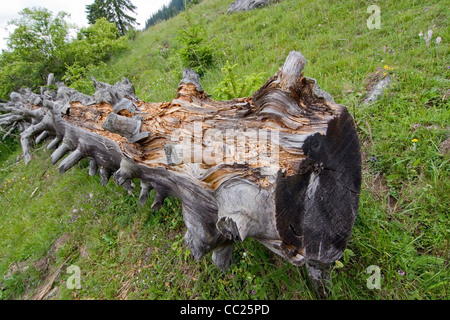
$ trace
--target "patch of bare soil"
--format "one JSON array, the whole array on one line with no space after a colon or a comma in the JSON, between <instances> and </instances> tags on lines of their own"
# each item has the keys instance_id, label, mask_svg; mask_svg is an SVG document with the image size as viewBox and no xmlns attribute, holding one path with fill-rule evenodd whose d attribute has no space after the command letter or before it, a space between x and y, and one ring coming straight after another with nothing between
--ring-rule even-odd
<instances>
[{"instance_id":1,"label":"patch of bare soil","mask_svg":"<svg viewBox=\"0 0 450 320\"><path fill-rule=\"evenodd\" d=\"M398 203L397 199L388 193L390 189L381 173L374 174L370 173L367 167L368 156L366 152L362 150L361 155L363 167L362 168L363 182L367 189L371 192L373 196L381 202L386 198L386 203L387 207L390 212L395 212L399 210Z\"/></svg>"},{"instance_id":2,"label":"patch of bare soil","mask_svg":"<svg viewBox=\"0 0 450 320\"><path fill-rule=\"evenodd\" d=\"M43 274L43 280L41 285L36 290L33 288L29 288L22 298L25 300L47 300L51 299L57 295L58 291L57 287L53 288L53 284L59 276L62 269L68 260L68 259L56 269L49 266L56 260L56 255L58 251L70 238L70 234L64 234L55 241L44 257L36 261L29 261L29 260L13 263L10 267L9 271L4 278L7 279L17 272L25 272L30 268L34 268Z\"/></svg>"},{"instance_id":3,"label":"patch of bare soil","mask_svg":"<svg viewBox=\"0 0 450 320\"><path fill-rule=\"evenodd\" d=\"M441 153L445 155L446 156L450 156L450 137L449 137L444 141L442 142L439 148Z\"/></svg>"}]
</instances>

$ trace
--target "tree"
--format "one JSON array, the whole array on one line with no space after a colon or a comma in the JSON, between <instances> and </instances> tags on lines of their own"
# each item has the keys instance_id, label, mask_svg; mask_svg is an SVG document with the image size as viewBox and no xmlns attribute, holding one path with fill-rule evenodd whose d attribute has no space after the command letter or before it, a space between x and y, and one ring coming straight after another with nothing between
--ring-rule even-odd
<instances>
[{"instance_id":1,"label":"tree","mask_svg":"<svg viewBox=\"0 0 450 320\"><path fill-rule=\"evenodd\" d=\"M69 39L69 33L70 25L65 20L69 15L63 11L54 15L46 8L27 8L20 12L20 18L8 23L17 27L9 37L6 48L0 56L0 98L7 98L10 92L25 87L35 90L46 84L47 77L50 72L54 74L56 80L66 80L70 85L79 80L91 67L108 60L113 55L127 48L127 39L120 36L115 24L105 18L97 19L94 25L79 30L75 39Z\"/></svg>"},{"instance_id":2,"label":"tree","mask_svg":"<svg viewBox=\"0 0 450 320\"><path fill-rule=\"evenodd\" d=\"M52 12L44 8L26 8L19 12L20 18L9 21L8 24L17 27L9 37L7 44L7 48L0 57L0 94L3 96L13 89L24 87L28 87L35 88L40 85L44 84L48 74L51 72L58 76L64 73L64 62L66 58L66 49L70 27L69 23L65 20L70 14L63 12L59 12L54 16Z\"/></svg>"},{"instance_id":3,"label":"tree","mask_svg":"<svg viewBox=\"0 0 450 320\"><path fill-rule=\"evenodd\" d=\"M87 75L93 67L103 62L108 60L115 54L128 48L128 42L126 37L118 37L119 32L114 23L110 22L105 18L96 19L96 23L86 28L82 28L77 34L77 38L68 45L68 56L65 74L62 79L68 85L76 89L87 93L92 87L92 82Z\"/></svg>"},{"instance_id":4,"label":"tree","mask_svg":"<svg viewBox=\"0 0 450 320\"><path fill-rule=\"evenodd\" d=\"M121 35L125 35L127 31L132 25L136 24L136 18L132 17L125 12L129 11L135 14L136 7L132 4L130 0L96 0L91 4L86 6L87 18L90 24L94 24L97 19L104 17L109 21L115 23Z\"/></svg>"},{"instance_id":5,"label":"tree","mask_svg":"<svg viewBox=\"0 0 450 320\"><path fill-rule=\"evenodd\" d=\"M115 27L114 23L109 22L106 18L101 18L96 20L95 24L91 25L87 28L83 28L78 32L76 40L75 40L69 44L69 51L71 59L75 60L80 64L85 67L89 65L95 65L103 61L109 60L114 54L126 49L127 47L127 42L126 37L119 37L117 28Z\"/></svg>"}]
</instances>

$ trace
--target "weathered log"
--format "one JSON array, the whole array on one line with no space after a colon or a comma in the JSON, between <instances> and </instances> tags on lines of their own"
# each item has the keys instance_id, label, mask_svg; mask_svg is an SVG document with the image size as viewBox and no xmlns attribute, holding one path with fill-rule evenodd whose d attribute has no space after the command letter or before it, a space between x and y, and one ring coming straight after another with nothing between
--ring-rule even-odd
<instances>
[{"instance_id":1,"label":"weathered log","mask_svg":"<svg viewBox=\"0 0 450 320\"><path fill-rule=\"evenodd\" d=\"M349 240L357 212L361 180L361 164L359 142L354 122L346 107L335 103L329 94L319 88L315 80L302 75L307 60L299 53L294 51L289 54L284 65L253 96L226 101L214 101L202 90L199 77L189 69L185 70L175 98L169 102L147 103L137 99L131 84L126 78L112 86L93 79L96 92L92 98L81 94L60 84L56 92L41 92L39 99L21 94L12 94L7 106L12 110L27 109L24 113L42 110L39 116L33 115L34 124L22 134L24 151L29 161L29 140L44 131L56 136L48 147L53 148L60 144L51 156L54 165L69 153L59 164L60 173L65 172L83 158L90 158L89 175L100 174L102 185L106 184L111 176L129 192L134 186L131 179L140 178L139 204L146 204L150 190L154 189L156 194L151 209L158 210L168 195L181 199L183 217L186 227L185 241L196 260L212 251L213 262L223 271L232 264L233 243L251 237L296 266L306 265L313 285L320 295L325 295L330 265L340 258Z\"/></svg>"},{"instance_id":2,"label":"weathered log","mask_svg":"<svg viewBox=\"0 0 450 320\"><path fill-rule=\"evenodd\" d=\"M255 9L264 7L272 3L278 2L282 0L235 0L230 6L227 12L227 13L231 13L245 11L249 11Z\"/></svg>"}]
</instances>

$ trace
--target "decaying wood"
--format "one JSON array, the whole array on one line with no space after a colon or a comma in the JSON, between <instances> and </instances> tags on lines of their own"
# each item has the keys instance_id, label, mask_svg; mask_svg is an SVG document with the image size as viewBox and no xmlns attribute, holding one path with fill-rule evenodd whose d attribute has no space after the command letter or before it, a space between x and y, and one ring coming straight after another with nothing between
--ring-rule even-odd
<instances>
[{"instance_id":1,"label":"decaying wood","mask_svg":"<svg viewBox=\"0 0 450 320\"><path fill-rule=\"evenodd\" d=\"M231 13L243 11L247 11L255 9L264 7L272 3L278 2L282 0L235 0L230 6L227 12L227 13Z\"/></svg>"},{"instance_id":2,"label":"decaying wood","mask_svg":"<svg viewBox=\"0 0 450 320\"><path fill-rule=\"evenodd\" d=\"M302 75L307 60L299 53L294 51L289 54L284 65L253 96L226 101L213 101L202 89L198 75L187 68L179 85L176 98L169 102L148 103L137 99L132 85L126 78L112 86L93 79L96 91L93 97L84 95L59 83L57 91L41 90L40 96L27 90L11 94L11 100L1 107L8 112L0 117L0 125L5 126L24 122L30 125L20 134L26 163L31 159L31 146L36 136L37 144L48 137L53 139L48 148L54 150L51 156L53 164L59 163L60 173L67 171L83 158L90 158L89 175L100 174L102 184L106 184L111 177L128 191L133 189L132 179L138 178L141 185L139 203L144 205L152 188L156 194L151 208L158 211L167 195L181 199L183 217L186 227L185 241L196 260L212 251L212 260L223 271L232 264L233 243L251 237L296 266L306 265L313 285L320 294L324 294L329 275L329 266L341 256L349 240L357 212L361 180L361 165L359 143L354 122L346 107L335 103L329 95L318 87L315 80Z\"/></svg>"}]
</instances>

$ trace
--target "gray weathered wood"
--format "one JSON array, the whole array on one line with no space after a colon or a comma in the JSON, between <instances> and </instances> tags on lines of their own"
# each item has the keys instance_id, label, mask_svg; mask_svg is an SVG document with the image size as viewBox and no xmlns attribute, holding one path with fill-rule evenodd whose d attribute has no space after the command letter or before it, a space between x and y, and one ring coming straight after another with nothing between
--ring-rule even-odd
<instances>
[{"instance_id":1,"label":"gray weathered wood","mask_svg":"<svg viewBox=\"0 0 450 320\"><path fill-rule=\"evenodd\" d=\"M227 12L228 13L240 12L245 11L249 11L255 9L264 7L272 3L273 3L281 1L282 0L237 0L231 4Z\"/></svg>"}]
</instances>

